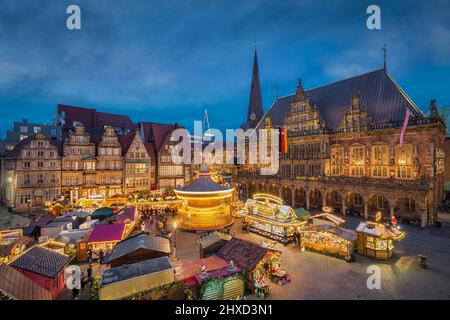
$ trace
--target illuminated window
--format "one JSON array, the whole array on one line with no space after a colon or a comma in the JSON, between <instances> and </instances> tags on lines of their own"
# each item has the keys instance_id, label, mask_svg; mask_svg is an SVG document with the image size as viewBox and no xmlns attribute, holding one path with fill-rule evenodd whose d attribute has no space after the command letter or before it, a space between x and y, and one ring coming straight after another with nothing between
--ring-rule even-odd
<instances>
[{"instance_id":1,"label":"illuminated window","mask_svg":"<svg viewBox=\"0 0 450 320\"><path fill-rule=\"evenodd\" d=\"M331 150L331 175L343 175L344 171L344 148L342 147L333 147Z\"/></svg>"},{"instance_id":2,"label":"illuminated window","mask_svg":"<svg viewBox=\"0 0 450 320\"><path fill-rule=\"evenodd\" d=\"M399 145L396 146L396 154L397 174L397 178L412 178L413 168L412 166L413 162L412 145L410 144L405 144L401 146Z\"/></svg>"},{"instance_id":3,"label":"illuminated window","mask_svg":"<svg viewBox=\"0 0 450 320\"><path fill-rule=\"evenodd\" d=\"M350 171L352 176L362 176L365 174L364 165L364 146L353 146L355 147L351 147L351 162Z\"/></svg>"},{"instance_id":4,"label":"illuminated window","mask_svg":"<svg viewBox=\"0 0 450 320\"><path fill-rule=\"evenodd\" d=\"M388 145L374 145L376 146L372 146L372 175L375 177L388 177L389 156L388 153Z\"/></svg>"}]
</instances>

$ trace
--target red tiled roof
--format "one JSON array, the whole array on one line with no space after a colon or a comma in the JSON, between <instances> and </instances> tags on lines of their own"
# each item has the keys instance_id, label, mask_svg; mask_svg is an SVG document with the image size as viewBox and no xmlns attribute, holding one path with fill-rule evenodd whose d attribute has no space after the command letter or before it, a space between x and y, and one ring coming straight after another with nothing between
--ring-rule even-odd
<instances>
[{"instance_id":1,"label":"red tiled roof","mask_svg":"<svg viewBox=\"0 0 450 320\"><path fill-rule=\"evenodd\" d=\"M121 223L117 223L115 224L99 224L95 225L93 230L89 237L88 243L99 242L110 242L121 241L123 238L125 228L125 224Z\"/></svg>"},{"instance_id":2,"label":"red tiled roof","mask_svg":"<svg viewBox=\"0 0 450 320\"><path fill-rule=\"evenodd\" d=\"M133 129L137 127L131 120L128 116L109 113L99 112L98 113L96 109L64 105L59 103L57 107L57 111L60 115L63 111L65 114L64 118L66 127L72 127L74 121L78 122L82 122L86 128L93 128L98 127L109 126Z\"/></svg>"},{"instance_id":3,"label":"red tiled roof","mask_svg":"<svg viewBox=\"0 0 450 320\"><path fill-rule=\"evenodd\" d=\"M131 120L128 116L113 114L100 112L96 112L96 126L110 126L117 127L128 128L132 129L137 127L136 126Z\"/></svg>"},{"instance_id":4,"label":"red tiled roof","mask_svg":"<svg viewBox=\"0 0 450 320\"><path fill-rule=\"evenodd\" d=\"M86 128L91 128L96 126L95 121L95 115L96 111L95 109L80 107L58 104L57 107L57 111L60 115L63 111L65 114L64 121L65 119L65 126L72 126L74 121L82 122Z\"/></svg>"},{"instance_id":5,"label":"red tiled roof","mask_svg":"<svg viewBox=\"0 0 450 320\"><path fill-rule=\"evenodd\" d=\"M181 127L177 125L173 124L166 124L146 122L142 122L142 126L144 131L144 135L146 142L152 142L154 146L156 154L157 152L158 154L160 150L164 143L172 132L174 130Z\"/></svg>"},{"instance_id":6,"label":"red tiled roof","mask_svg":"<svg viewBox=\"0 0 450 320\"><path fill-rule=\"evenodd\" d=\"M156 158L155 153L155 149L153 144L148 142L144 142L144 145L147 151L147 152L152 160L154 162Z\"/></svg>"},{"instance_id":7,"label":"red tiled roof","mask_svg":"<svg viewBox=\"0 0 450 320\"><path fill-rule=\"evenodd\" d=\"M122 148L122 154L124 157L127 153L136 135L136 131L133 131L125 135L122 135L118 136L120 144L121 144Z\"/></svg>"}]
</instances>

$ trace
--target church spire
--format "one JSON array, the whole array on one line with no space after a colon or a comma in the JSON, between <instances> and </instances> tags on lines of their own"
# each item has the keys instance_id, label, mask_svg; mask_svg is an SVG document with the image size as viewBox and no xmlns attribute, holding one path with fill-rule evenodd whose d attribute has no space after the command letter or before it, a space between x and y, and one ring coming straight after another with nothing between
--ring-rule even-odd
<instances>
[{"instance_id":1,"label":"church spire","mask_svg":"<svg viewBox=\"0 0 450 320\"><path fill-rule=\"evenodd\" d=\"M253 127L257 125L258 122L262 119L263 115L263 111L261 91L259 75L258 61L256 48L255 47L253 66L252 78L250 95L247 122L249 124Z\"/></svg>"}]
</instances>

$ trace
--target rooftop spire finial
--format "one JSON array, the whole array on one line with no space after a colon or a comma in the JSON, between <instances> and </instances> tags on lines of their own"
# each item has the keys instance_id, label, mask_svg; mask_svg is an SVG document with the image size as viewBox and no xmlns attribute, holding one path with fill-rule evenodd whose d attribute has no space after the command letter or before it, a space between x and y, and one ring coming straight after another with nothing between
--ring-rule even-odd
<instances>
[{"instance_id":1,"label":"rooftop spire finial","mask_svg":"<svg viewBox=\"0 0 450 320\"><path fill-rule=\"evenodd\" d=\"M258 62L257 51L255 47L253 63L252 78L248 111L247 122L253 126L257 124L261 120L263 116L263 112L262 99L260 84Z\"/></svg>"},{"instance_id":2,"label":"rooftop spire finial","mask_svg":"<svg viewBox=\"0 0 450 320\"><path fill-rule=\"evenodd\" d=\"M384 70L388 69L387 68L387 48L385 43L384 46L382 49L384 53Z\"/></svg>"}]
</instances>

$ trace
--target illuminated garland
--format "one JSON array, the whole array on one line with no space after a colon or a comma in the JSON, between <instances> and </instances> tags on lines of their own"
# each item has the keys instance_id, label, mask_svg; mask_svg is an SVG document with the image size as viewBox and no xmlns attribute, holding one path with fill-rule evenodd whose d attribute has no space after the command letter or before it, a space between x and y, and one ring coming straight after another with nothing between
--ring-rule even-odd
<instances>
[{"instance_id":1,"label":"illuminated garland","mask_svg":"<svg viewBox=\"0 0 450 320\"><path fill-rule=\"evenodd\" d=\"M100 282L100 276L96 276L93 281L91 288L91 300L99 300L99 296Z\"/></svg>"},{"instance_id":2,"label":"illuminated garland","mask_svg":"<svg viewBox=\"0 0 450 320\"><path fill-rule=\"evenodd\" d=\"M5 301L14 300L11 297L5 294L0 290L0 301Z\"/></svg>"}]
</instances>

